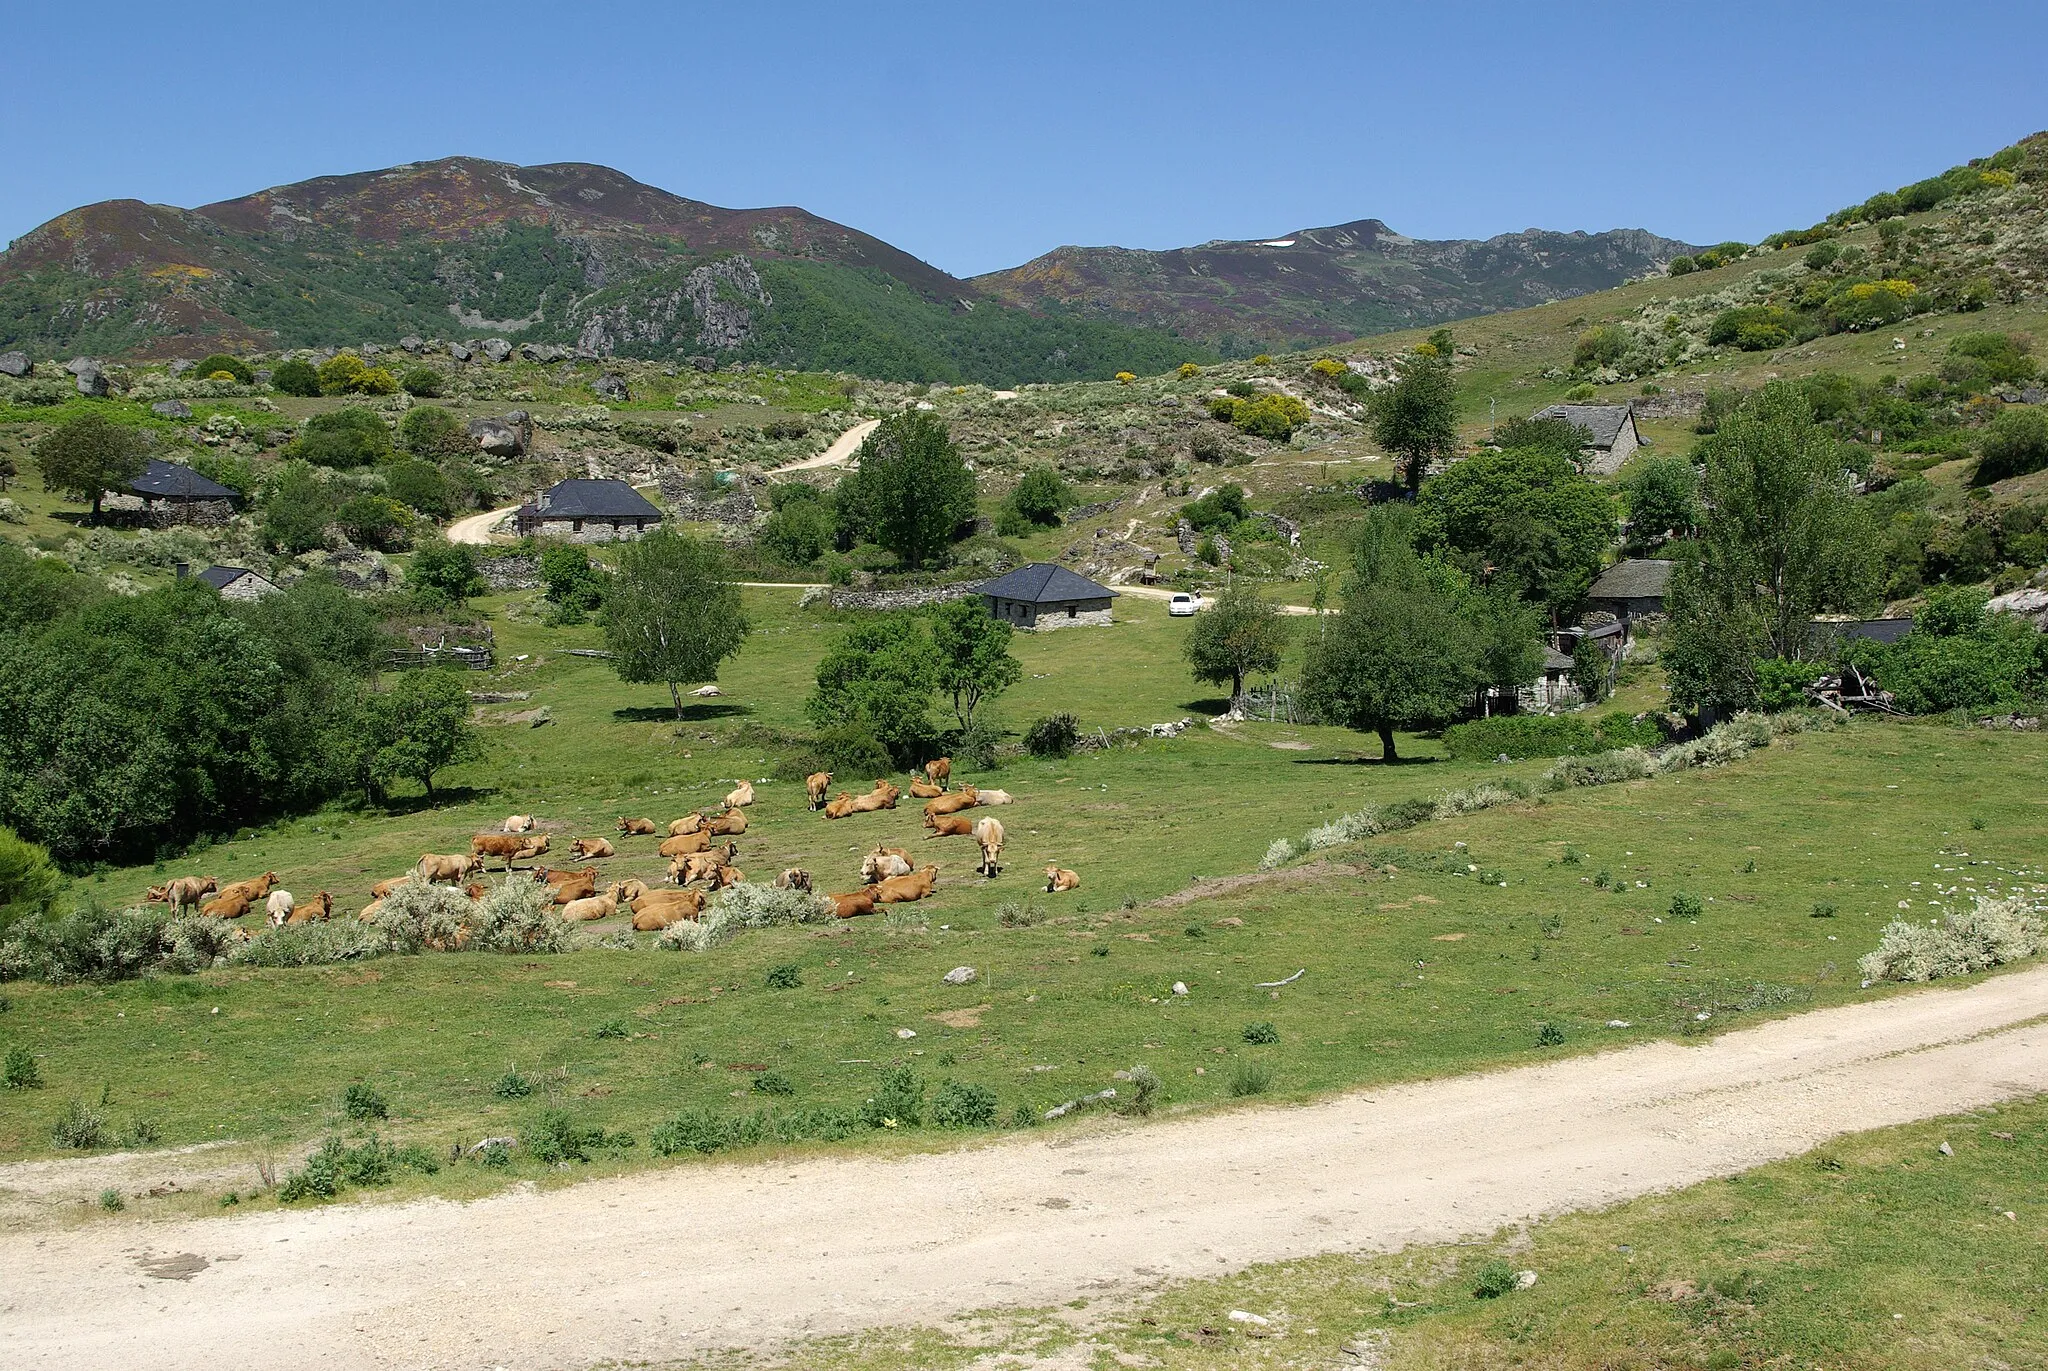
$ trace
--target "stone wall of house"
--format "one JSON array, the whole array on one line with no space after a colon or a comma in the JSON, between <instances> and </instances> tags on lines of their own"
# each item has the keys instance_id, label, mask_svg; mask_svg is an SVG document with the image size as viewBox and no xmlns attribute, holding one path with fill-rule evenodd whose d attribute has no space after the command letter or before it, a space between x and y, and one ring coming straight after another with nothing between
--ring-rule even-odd
<instances>
[{"instance_id":1,"label":"stone wall of house","mask_svg":"<svg viewBox=\"0 0 2048 1371\"><path fill-rule=\"evenodd\" d=\"M1063 611L1055 610L1049 614L1042 611L1031 631L1050 631L1063 628L1086 626L1105 626L1112 622L1112 609L1082 610L1070 618Z\"/></svg>"},{"instance_id":2,"label":"stone wall of house","mask_svg":"<svg viewBox=\"0 0 2048 1371\"><path fill-rule=\"evenodd\" d=\"M220 592L222 599L236 601L252 601L277 592L279 587L254 574L238 578Z\"/></svg>"},{"instance_id":3,"label":"stone wall of house","mask_svg":"<svg viewBox=\"0 0 2048 1371\"><path fill-rule=\"evenodd\" d=\"M644 531L637 525L624 525L615 529L609 522L585 519L581 530L576 530L573 520L551 520L543 517L536 531L538 536L558 538L578 544L603 544L637 540Z\"/></svg>"}]
</instances>

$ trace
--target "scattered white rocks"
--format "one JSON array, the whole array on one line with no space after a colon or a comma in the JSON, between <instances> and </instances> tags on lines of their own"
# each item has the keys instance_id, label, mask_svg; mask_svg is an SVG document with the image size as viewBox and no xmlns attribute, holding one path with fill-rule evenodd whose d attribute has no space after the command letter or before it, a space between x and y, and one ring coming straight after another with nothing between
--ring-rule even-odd
<instances>
[{"instance_id":1,"label":"scattered white rocks","mask_svg":"<svg viewBox=\"0 0 2048 1371\"><path fill-rule=\"evenodd\" d=\"M943 978L944 983L952 985L964 985L972 983L977 979L977 973L974 967L968 966L960 966L954 968L945 974Z\"/></svg>"}]
</instances>

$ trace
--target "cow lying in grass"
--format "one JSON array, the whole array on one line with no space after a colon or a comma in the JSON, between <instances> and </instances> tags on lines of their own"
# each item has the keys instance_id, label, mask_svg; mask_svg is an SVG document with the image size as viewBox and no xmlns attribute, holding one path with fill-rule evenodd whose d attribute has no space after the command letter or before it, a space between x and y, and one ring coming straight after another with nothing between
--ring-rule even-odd
<instances>
[{"instance_id":1,"label":"cow lying in grass","mask_svg":"<svg viewBox=\"0 0 2048 1371\"><path fill-rule=\"evenodd\" d=\"M668 827L668 836L673 837L694 834L703 830L706 824L705 816L700 812L693 812L680 818L671 821Z\"/></svg>"},{"instance_id":2,"label":"cow lying in grass","mask_svg":"<svg viewBox=\"0 0 2048 1371\"><path fill-rule=\"evenodd\" d=\"M928 799L937 797L946 793L941 787L920 777L912 779L908 792L913 799Z\"/></svg>"},{"instance_id":3,"label":"cow lying in grass","mask_svg":"<svg viewBox=\"0 0 2048 1371\"><path fill-rule=\"evenodd\" d=\"M882 879L892 876L909 874L915 867L906 849L878 846L874 851L862 857L861 876L863 885L872 885Z\"/></svg>"},{"instance_id":4,"label":"cow lying in grass","mask_svg":"<svg viewBox=\"0 0 2048 1371\"><path fill-rule=\"evenodd\" d=\"M755 794L752 783L742 780L724 798L724 807L729 810L738 809L750 806L755 802Z\"/></svg>"},{"instance_id":5,"label":"cow lying in grass","mask_svg":"<svg viewBox=\"0 0 2048 1371\"><path fill-rule=\"evenodd\" d=\"M494 857L502 860L506 871L510 870L514 861L531 860L549 851L549 834L529 835L478 834L471 838L470 853L480 861Z\"/></svg>"},{"instance_id":6,"label":"cow lying in grass","mask_svg":"<svg viewBox=\"0 0 2048 1371\"><path fill-rule=\"evenodd\" d=\"M289 900L289 892L274 892L270 910L273 928L281 923L295 925L315 921L329 921L332 913L332 897L324 890L305 901L293 901L287 909L282 920L278 920L275 895L281 893L286 894Z\"/></svg>"},{"instance_id":7,"label":"cow lying in grass","mask_svg":"<svg viewBox=\"0 0 2048 1371\"><path fill-rule=\"evenodd\" d=\"M648 818L633 818L619 817L618 822L618 832L623 836L651 836L658 832L655 822Z\"/></svg>"},{"instance_id":8,"label":"cow lying in grass","mask_svg":"<svg viewBox=\"0 0 2048 1371\"><path fill-rule=\"evenodd\" d=\"M1046 870L1047 884L1045 889L1047 893L1056 893L1070 891L1078 888L1081 880L1074 871L1060 867L1055 864L1048 864Z\"/></svg>"},{"instance_id":9,"label":"cow lying in grass","mask_svg":"<svg viewBox=\"0 0 2048 1371\"><path fill-rule=\"evenodd\" d=\"M693 853L706 851L710 848L712 835L701 830L690 833L675 835L663 840L658 849L659 855L673 859Z\"/></svg>"},{"instance_id":10,"label":"cow lying in grass","mask_svg":"<svg viewBox=\"0 0 2048 1371\"><path fill-rule=\"evenodd\" d=\"M964 787L959 791L931 799L923 808L927 817L953 814L975 807L978 802L978 792L972 787Z\"/></svg>"},{"instance_id":11,"label":"cow lying in grass","mask_svg":"<svg viewBox=\"0 0 2048 1371\"><path fill-rule=\"evenodd\" d=\"M872 887L876 904L880 904L916 901L934 894L939 868L935 865L926 865L907 875L886 878Z\"/></svg>"},{"instance_id":12,"label":"cow lying in grass","mask_svg":"<svg viewBox=\"0 0 2048 1371\"><path fill-rule=\"evenodd\" d=\"M572 859L609 858L616 855L616 851L611 841L601 838L579 838L572 841L570 852Z\"/></svg>"},{"instance_id":13,"label":"cow lying in grass","mask_svg":"<svg viewBox=\"0 0 2048 1371\"><path fill-rule=\"evenodd\" d=\"M957 814L935 815L927 813L924 820L924 827L929 830L928 839L950 836L968 836L972 830L973 820L966 816Z\"/></svg>"}]
</instances>

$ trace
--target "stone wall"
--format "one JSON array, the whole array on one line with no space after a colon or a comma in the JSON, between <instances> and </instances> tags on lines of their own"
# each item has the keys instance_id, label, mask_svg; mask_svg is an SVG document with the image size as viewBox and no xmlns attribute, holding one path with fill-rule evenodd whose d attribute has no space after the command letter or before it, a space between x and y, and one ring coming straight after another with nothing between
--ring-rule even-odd
<instances>
[{"instance_id":1,"label":"stone wall","mask_svg":"<svg viewBox=\"0 0 2048 1371\"><path fill-rule=\"evenodd\" d=\"M1060 612L1040 616L1029 631L1049 631L1070 627L1109 625L1112 621L1112 609L1080 611L1071 618Z\"/></svg>"},{"instance_id":2,"label":"stone wall","mask_svg":"<svg viewBox=\"0 0 2048 1371\"><path fill-rule=\"evenodd\" d=\"M1683 417L1697 415L1703 410L1706 395L1700 391L1678 391L1652 396L1637 397L1629 402L1637 419Z\"/></svg>"},{"instance_id":3,"label":"stone wall","mask_svg":"<svg viewBox=\"0 0 2048 1371\"><path fill-rule=\"evenodd\" d=\"M764 512L753 495L758 479L744 475L736 476L732 484L713 494L707 494L695 488L686 474L670 467L661 473L659 483L662 496L672 517L688 522L709 522L738 527L750 527Z\"/></svg>"},{"instance_id":4,"label":"stone wall","mask_svg":"<svg viewBox=\"0 0 2048 1371\"><path fill-rule=\"evenodd\" d=\"M538 555L520 555L477 558L478 575L495 592L535 589L542 584Z\"/></svg>"},{"instance_id":5,"label":"stone wall","mask_svg":"<svg viewBox=\"0 0 2048 1371\"><path fill-rule=\"evenodd\" d=\"M831 608L880 611L914 608L966 598L976 593L977 582L959 582L940 586L869 590L844 587L816 587L806 593L799 602L801 608L822 602Z\"/></svg>"}]
</instances>

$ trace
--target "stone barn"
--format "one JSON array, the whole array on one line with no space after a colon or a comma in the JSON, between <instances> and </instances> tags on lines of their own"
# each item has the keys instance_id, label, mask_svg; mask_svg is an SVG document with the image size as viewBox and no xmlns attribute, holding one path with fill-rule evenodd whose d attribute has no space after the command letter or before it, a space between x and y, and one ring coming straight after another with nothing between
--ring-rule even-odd
<instances>
[{"instance_id":1,"label":"stone barn","mask_svg":"<svg viewBox=\"0 0 2048 1371\"><path fill-rule=\"evenodd\" d=\"M1531 417L1539 420L1560 420L1578 427L1589 436L1581 451L1580 467L1589 474L1614 474L1642 444L1634 419L1633 408L1628 405L1583 405L1557 404L1539 411Z\"/></svg>"},{"instance_id":2,"label":"stone barn","mask_svg":"<svg viewBox=\"0 0 2048 1371\"><path fill-rule=\"evenodd\" d=\"M1674 567L1673 561L1659 559L1627 559L1605 569L1588 590L1587 603L1589 609L1612 613L1625 624L1645 616L1662 614Z\"/></svg>"},{"instance_id":3,"label":"stone barn","mask_svg":"<svg viewBox=\"0 0 2048 1371\"><path fill-rule=\"evenodd\" d=\"M1105 625L1112 622L1111 603L1118 593L1066 568L1046 563L1035 563L1012 571L977 587L993 617L1027 629L1048 629L1084 625Z\"/></svg>"},{"instance_id":4,"label":"stone barn","mask_svg":"<svg viewBox=\"0 0 2048 1371\"><path fill-rule=\"evenodd\" d=\"M633 540L661 522L662 513L626 481L614 479L569 479L559 482L517 510L516 525L521 536L550 536L581 543Z\"/></svg>"},{"instance_id":5,"label":"stone barn","mask_svg":"<svg viewBox=\"0 0 2048 1371\"><path fill-rule=\"evenodd\" d=\"M280 588L264 577L249 569L215 564L198 573L196 579L214 588L224 599L242 601L255 600L276 592Z\"/></svg>"},{"instance_id":6,"label":"stone barn","mask_svg":"<svg viewBox=\"0 0 2048 1371\"><path fill-rule=\"evenodd\" d=\"M240 492L216 482L185 465L154 458L148 460L143 473L122 487L108 491L105 509L159 527L181 524L221 525L231 520L242 498Z\"/></svg>"}]
</instances>

